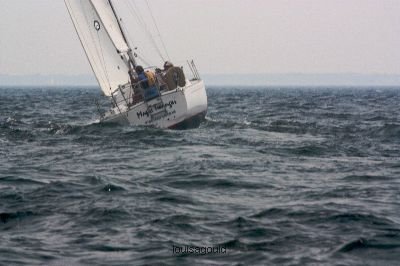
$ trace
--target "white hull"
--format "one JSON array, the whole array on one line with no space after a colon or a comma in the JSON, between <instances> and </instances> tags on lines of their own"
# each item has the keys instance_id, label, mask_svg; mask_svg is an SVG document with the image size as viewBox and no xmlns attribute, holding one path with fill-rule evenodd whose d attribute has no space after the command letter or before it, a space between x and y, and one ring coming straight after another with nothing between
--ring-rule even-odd
<instances>
[{"instance_id":1,"label":"white hull","mask_svg":"<svg viewBox=\"0 0 400 266\"><path fill-rule=\"evenodd\" d=\"M162 93L161 97L146 102L142 102L132 107L128 107L125 105L113 108L102 117L101 122L116 123L125 125L150 126L161 128L173 128L184 124L194 119L196 123L200 119L204 118L207 111L207 97L205 87L203 81L199 80L188 82L185 87Z\"/></svg>"}]
</instances>

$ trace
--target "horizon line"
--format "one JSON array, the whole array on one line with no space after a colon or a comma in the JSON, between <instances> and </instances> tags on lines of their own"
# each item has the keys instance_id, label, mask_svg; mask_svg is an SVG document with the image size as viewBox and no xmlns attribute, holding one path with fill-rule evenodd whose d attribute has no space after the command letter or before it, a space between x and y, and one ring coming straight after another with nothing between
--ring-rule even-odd
<instances>
[{"instance_id":1,"label":"horizon line","mask_svg":"<svg viewBox=\"0 0 400 266\"><path fill-rule=\"evenodd\" d=\"M376 73L351 72L254 72L250 73L203 73L200 75L208 75L206 76L214 75L218 76L229 75L358 75L390 76L400 76L400 73ZM0 76L66 76L70 77L85 76L91 76L95 77L93 73L71 74L62 74L58 73L54 74L45 74L41 73L29 74L14 74L16 73L10 74L0 73Z\"/></svg>"}]
</instances>

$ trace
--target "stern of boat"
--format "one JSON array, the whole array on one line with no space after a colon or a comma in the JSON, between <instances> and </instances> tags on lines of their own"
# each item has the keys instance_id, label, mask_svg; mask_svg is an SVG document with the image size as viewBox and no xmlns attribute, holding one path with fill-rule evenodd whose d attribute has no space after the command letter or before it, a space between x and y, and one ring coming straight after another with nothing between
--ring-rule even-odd
<instances>
[{"instance_id":1,"label":"stern of boat","mask_svg":"<svg viewBox=\"0 0 400 266\"><path fill-rule=\"evenodd\" d=\"M129 84L120 87L112 96L113 108L103 116L102 122L110 122L142 126L152 126L160 128L170 128L183 129L197 127L205 118L208 106L205 84L200 78L195 67L193 61L190 65L194 75L190 80L186 79L184 83L184 87L177 87L174 89L161 90L162 86L157 84L157 93L155 97L148 99L144 95L137 95L133 94L134 88ZM136 96L140 96L138 101Z\"/></svg>"}]
</instances>

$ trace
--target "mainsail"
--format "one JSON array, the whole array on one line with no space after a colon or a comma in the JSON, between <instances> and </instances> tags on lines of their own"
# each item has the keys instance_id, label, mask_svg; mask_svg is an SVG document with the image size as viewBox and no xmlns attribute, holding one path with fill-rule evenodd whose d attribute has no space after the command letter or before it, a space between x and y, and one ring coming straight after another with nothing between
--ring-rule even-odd
<instances>
[{"instance_id":1,"label":"mainsail","mask_svg":"<svg viewBox=\"0 0 400 266\"><path fill-rule=\"evenodd\" d=\"M113 6L109 0L64 0L74 25L95 75L102 90L105 95L109 96L121 85L128 83L130 81L128 72L130 68L129 57L130 48L124 36L114 12Z\"/></svg>"}]
</instances>

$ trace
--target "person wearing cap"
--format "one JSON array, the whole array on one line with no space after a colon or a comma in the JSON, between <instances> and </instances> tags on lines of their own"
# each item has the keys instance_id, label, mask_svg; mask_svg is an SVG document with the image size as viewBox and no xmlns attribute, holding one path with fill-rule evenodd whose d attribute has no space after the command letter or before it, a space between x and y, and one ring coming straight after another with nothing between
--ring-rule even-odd
<instances>
[{"instance_id":1,"label":"person wearing cap","mask_svg":"<svg viewBox=\"0 0 400 266\"><path fill-rule=\"evenodd\" d=\"M141 86L145 89L149 87L148 81L144 71L144 68L141 66L139 65L135 67L135 69L137 76L138 76L137 81L141 83Z\"/></svg>"},{"instance_id":2,"label":"person wearing cap","mask_svg":"<svg viewBox=\"0 0 400 266\"><path fill-rule=\"evenodd\" d=\"M186 85L186 81L184 73L182 68L180 67L175 67L170 61L166 61L164 64L164 72L163 79L166 85L168 90L172 90L176 89L179 85L179 87L183 87Z\"/></svg>"},{"instance_id":3,"label":"person wearing cap","mask_svg":"<svg viewBox=\"0 0 400 266\"><path fill-rule=\"evenodd\" d=\"M170 61L166 61L164 64L164 71L166 71L172 67L174 67L174 66Z\"/></svg>"},{"instance_id":4,"label":"person wearing cap","mask_svg":"<svg viewBox=\"0 0 400 266\"><path fill-rule=\"evenodd\" d=\"M140 84L144 91L143 90L145 100L150 100L154 98L159 96L159 93L155 85L155 74L150 71L145 72L142 66L138 65L140 66L136 66L135 70L138 76L138 80Z\"/></svg>"},{"instance_id":5,"label":"person wearing cap","mask_svg":"<svg viewBox=\"0 0 400 266\"><path fill-rule=\"evenodd\" d=\"M173 67L175 66L169 61L167 61L165 62L163 68L164 66L163 72L161 76L163 83L164 86L163 87L162 86L163 90L168 90L168 86L167 84L166 77L168 70L172 68Z\"/></svg>"},{"instance_id":6,"label":"person wearing cap","mask_svg":"<svg viewBox=\"0 0 400 266\"><path fill-rule=\"evenodd\" d=\"M131 68L128 72L130 79L131 84L133 91L131 103L130 105L133 105L143 100L142 89L140 85L144 86L143 85L138 83L143 80L143 75L141 75L139 78L139 74L142 74L143 71L144 73L143 67L139 66L136 66L134 70L132 69Z\"/></svg>"}]
</instances>

